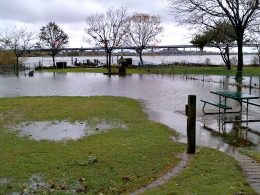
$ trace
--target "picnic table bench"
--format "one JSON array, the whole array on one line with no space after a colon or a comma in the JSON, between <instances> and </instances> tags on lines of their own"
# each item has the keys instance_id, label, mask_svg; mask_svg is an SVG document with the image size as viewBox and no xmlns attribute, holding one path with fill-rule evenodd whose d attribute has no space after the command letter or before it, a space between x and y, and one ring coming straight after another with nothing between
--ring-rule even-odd
<instances>
[{"instance_id":1,"label":"picnic table bench","mask_svg":"<svg viewBox=\"0 0 260 195\"><path fill-rule=\"evenodd\" d=\"M206 104L210 104L211 105L219 108L219 109L223 109L225 113L225 110L232 109L232 107L219 103L214 102L206 100L202 100L200 101L204 102L204 104L202 110L204 114L216 114L216 112L212 112L210 113L205 111L205 108ZM218 113L221 113L220 110L219 111Z\"/></svg>"},{"instance_id":2,"label":"picnic table bench","mask_svg":"<svg viewBox=\"0 0 260 195\"><path fill-rule=\"evenodd\" d=\"M202 109L202 110L204 114L221 114L220 109L222 109L224 110L223 115L225 115L227 113L240 113L242 114L243 107L245 108L246 114L246 120L242 120L241 118L240 122L246 122L248 125L248 122L260 122L260 119L248 119L249 104L250 105L260 107L260 105L259 103L250 101L251 100L260 98L258 95L245 94L245 93L230 91L210 91L210 93L214 94L219 96L219 101L218 103L206 100L200 100L205 103ZM227 100L228 98L237 101L239 104L240 110L238 111L232 109L232 107L227 105ZM216 113L210 112L206 112L205 109L206 104L210 104L211 105L219 108L219 112L214 112ZM225 98L224 99L223 101L221 97ZM222 121L225 123L228 121ZM243 103L247 105L244 106ZM232 110L230 111L225 111L227 110Z\"/></svg>"}]
</instances>

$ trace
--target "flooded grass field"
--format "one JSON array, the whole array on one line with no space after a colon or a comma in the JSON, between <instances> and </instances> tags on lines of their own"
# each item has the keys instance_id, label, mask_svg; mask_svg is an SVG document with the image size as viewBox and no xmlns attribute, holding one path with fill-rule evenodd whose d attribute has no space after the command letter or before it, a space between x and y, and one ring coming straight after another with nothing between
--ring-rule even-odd
<instances>
[{"instance_id":1,"label":"flooded grass field","mask_svg":"<svg viewBox=\"0 0 260 195\"><path fill-rule=\"evenodd\" d=\"M209 129L219 132L218 116L211 116L207 118L203 115L202 110L203 103L199 99L205 99L218 101L218 97L210 93L210 91L218 91L225 90L236 91L238 90L244 93L249 93L260 96L259 89L239 88L235 85L225 85L215 80L219 80L216 75L204 82L200 79L187 79L180 76L159 75L153 74L149 75L143 74L133 74L122 77L115 75L110 77L99 73L58 73L36 72L34 77L28 77L22 76L18 77L10 76L0 76L0 97L37 96L102 96L106 95L113 96L122 96L137 99L143 102L145 109L148 113L151 119L164 124L174 129L182 135L179 141L186 142L186 124L187 118L184 113L185 107L188 100L188 95L196 95L197 101L197 126L196 128L197 144L210 147L217 148L224 151L229 149L230 145L238 146L234 138L231 142L218 136ZM72 135L69 129L73 129L72 125L63 121L59 123L33 124L27 125L21 124L22 131L32 136L35 128L40 126L46 131L41 135L48 139L48 130L54 126L59 129L60 133L72 138L78 138L86 128L87 124L74 124L78 127L83 127L81 131ZM256 123L250 123L246 129L242 123L240 126L240 133L235 133L240 141L245 140L248 145L253 146L260 151L260 122ZM249 112L253 117L257 117L260 112L259 107L249 106ZM228 133L233 132L234 128L231 124L226 124L226 130ZM235 100L228 103L234 107L238 107L238 104ZM205 119L207 123L210 128L205 128ZM260 100L253 100L259 104ZM242 113L242 118L246 113ZM222 75L219 79L223 79ZM229 77L229 80L234 79Z\"/></svg>"}]
</instances>

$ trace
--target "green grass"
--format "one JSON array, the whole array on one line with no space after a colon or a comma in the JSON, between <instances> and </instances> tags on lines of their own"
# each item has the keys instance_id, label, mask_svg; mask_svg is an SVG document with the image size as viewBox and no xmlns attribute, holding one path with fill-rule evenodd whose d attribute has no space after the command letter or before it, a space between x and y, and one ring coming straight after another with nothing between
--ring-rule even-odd
<instances>
[{"instance_id":1,"label":"green grass","mask_svg":"<svg viewBox=\"0 0 260 195\"><path fill-rule=\"evenodd\" d=\"M236 194L257 194L248 184L245 179L241 179L242 175L239 168L238 169L238 164L235 160L223 153L215 150L206 148L203 148L195 154L190 162L180 175L179 175L164 185L157 188L146 191L144 194L172 194L176 195L189 194L201 194L214 195L219 194L223 195Z\"/></svg>"},{"instance_id":2,"label":"green grass","mask_svg":"<svg viewBox=\"0 0 260 195\"><path fill-rule=\"evenodd\" d=\"M260 163L260 152L259 151L255 151L248 149L243 149L245 148L239 150L239 151L244 154L251 157Z\"/></svg>"},{"instance_id":3,"label":"green grass","mask_svg":"<svg viewBox=\"0 0 260 195\"><path fill-rule=\"evenodd\" d=\"M210 75L218 75L235 76L236 74L236 67L232 67L232 70L227 70L225 67L215 66L170 66L153 66L149 67L145 67L141 69L151 73L160 74L198 74L203 75L201 74ZM248 76L249 76L250 73L252 73L256 76L258 74L260 74L260 67L246 66L244 66L243 71L243 75Z\"/></svg>"},{"instance_id":4,"label":"green grass","mask_svg":"<svg viewBox=\"0 0 260 195\"><path fill-rule=\"evenodd\" d=\"M142 103L132 99L120 97L102 96L99 97L31 97L1 98L0 105L0 146L1 150L0 173L0 194L29 192L38 194L50 192L60 194L76 192L87 192L91 194L126 194L149 184L169 171L179 163L178 154L186 151L186 145L169 140L170 136L178 136L176 132L161 124L148 120L148 115L142 111ZM178 176L162 187L155 189L154 194L163 194L167 193L186 194L190 192L200 194L209 194L214 191L221 194L237 194L241 192L248 194L254 194L253 190L249 187L239 169L236 161L222 152L204 148L195 155L187 168ZM91 123L93 128L102 121L109 123L118 123L126 125L121 128L115 127L106 132L100 133L74 140L66 141L34 140L29 137L18 137L19 131L12 130L13 126L22 122L45 121L53 121L56 120L67 120L72 123L76 121Z\"/></svg>"},{"instance_id":5,"label":"green grass","mask_svg":"<svg viewBox=\"0 0 260 195\"><path fill-rule=\"evenodd\" d=\"M21 192L26 189L33 191L28 185L31 178L37 176L44 185L38 189L38 193L50 190L59 190L66 181L67 189L63 191L71 191L73 188L79 191L86 190L93 194L102 193L106 194L128 192L147 184L151 181L151 178L158 178L178 163L180 159L175 156L186 149L183 144L171 142L169 136L177 136L177 134L163 125L153 122L147 119L147 115L142 111L142 107L140 103L131 99L116 97L25 97L22 98L7 98L1 99L0 108L0 146L1 150L0 173L0 179L7 179L8 183L0 183L0 194L11 192ZM125 124L127 128L113 128L107 132L84 137L76 141L58 142L43 140L38 142L27 137L18 137L16 132L7 127L27 121L65 120L66 119L72 122L77 121L86 121L93 124L99 121L116 122ZM92 157L98 158L96 163L88 163L88 159ZM79 180L84 177L84 182ZM56 187L52 187L52 181Z\"/></svg>"},{"instance_id":6,"label":"green grass","mask_svg":"<svg viewBox=\"0 0 260 195\"><path fill-rule=\"evenodd\" d=\"M73 68L57 69L46 69L42 71L53 72L82 72L99 73L106 73L109 71L105 68L80 68L76 67L78 68ZM145 74L150 73L146 71L148 70L144 70L135 68L127 68L127 73L130 74L137 73L141 74ZM118 73L118 68L111 68L111 72L114 73ZM43 70L38 70L41 71Z\"/></svg>"},{"instance_id":7,"label":"green grass","mask_svg":"<svg viewBox=\"0 0 260 195\"><path fill-rule=\"evenodd\" d=\"M210 75L218 75L235 76L236 74L236 67L232 67L232 70L227 70L225 67L221 66L189 66L177 66L173 65L175 66L147 66L136 68L127 68L127 73L130 74L134 73L145 74L194 74L198 74L203 75L201 74ZM48 69L43 71L54 72L81 72L102 73L106 73L108 72L106 68L68 68L64 69ZM258 76L259 73L260 75L260 67L248 66L244 66L243 71L243 75L245 76L249 76L251 72L254 76ZM111 72L114 73L118 73L118 68L112 68Z\"/></svg>"}]
</instances>

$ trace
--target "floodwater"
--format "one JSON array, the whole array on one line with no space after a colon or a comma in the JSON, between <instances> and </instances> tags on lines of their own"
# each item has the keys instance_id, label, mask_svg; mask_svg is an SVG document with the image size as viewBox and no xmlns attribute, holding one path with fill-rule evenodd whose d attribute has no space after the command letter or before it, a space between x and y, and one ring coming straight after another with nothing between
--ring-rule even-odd
<instances>
[{"instance_id":1,"label":"floodwater","mask_svg":"<svg viewBox=\"0 0 260 195\"><path fill-rule=\"evenodd\" d=\"M68 122L70 121L63 120L65 121L54 121L28 122L24 122L14 127L9 127L9 129L11 129L19 131L19 136L23 137L24 136L28 136L36 140L47 139L45 140L60 141L64 141L73 139L74 140L80 139L81 137L90 135L102 132L107 131L112 128L118 127L122 128L126 128L126 126L121 123L114 123L103 121L97 124L93 125L89 125L88 123L84 122L79 122L77 121L73 123Z\"/></svg>"},{"instance_id":2,"label":"floodwater","mask_svg":"<svg viewBox=\"0 0 260 195\"><path fill-rule=\"evenodd\" d=\"M188 95L196 95L197 101L197 110L196 141L198 145L213 147L223 151L230 150L229 144L218 136L207 130L203 126L203 115L201 111L203 105L200 99L208 99L214 101L218 101L218 97L210 93L210 91L228 90L235 91L239 89L234 85L224 85L221 83L209 81L202 82L201 80L186 79L179 76L134 74L124 76L112 75L111 77L98 73L42 73L36 72L34 77L22 76L18 77L8 76L0 76L0 97L35 96L99 96L106 95L130 97L144 102L145 110L149 115L152 120L165 124L180 133L181 137L179 141L186 142L186 128L187 118L184 114L185 106L188 101ZM257 146L256 149L260 151L260 123L249 123L248 128L253 131L247 131L246 136L242 137ZM250 112L254 113L257 117L260 112L259 107L254 107L250 106ZM251 94L260 96L260 90L255 88L251 90ZM228 132L232 132L232 124L227 125ZM248 88L242 88L242 92L246 93L250 92ZM232 106L238 106L236 101L231 101ZM210 120L215 124L218 122L214 118ZM257 103L260 103L260 100L253 100ZM235 78L226 78L231 80ZM218 131L217 126L215 131ZM244 135L242 132L240 135Z\"/></svg>"}]
</instances>

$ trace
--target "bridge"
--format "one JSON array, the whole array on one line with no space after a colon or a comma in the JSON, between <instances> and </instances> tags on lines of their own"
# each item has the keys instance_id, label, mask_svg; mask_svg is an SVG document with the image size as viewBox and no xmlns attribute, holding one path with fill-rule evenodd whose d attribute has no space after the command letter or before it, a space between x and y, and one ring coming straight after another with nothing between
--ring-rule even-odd
<instances>
[{"instance_id":1,"label":"bridge","mask_svg":"<svg viewBox=\"0 0 260 195\"><path fill-rule=\"evenodd\" d=\"M144 47L146 48L144 49L151 49L151 51L152 53L154 49L166 49L168 52L169 54L169 50L174 48L177 49L183 49L183 50L187 49L198 48L198 46L194 45L149 45ZM104 48L100 47L82 47L78 48L62 48L61 50L66 52L73 51L83 52L86 51L100 51L100 50L104 51ZM121 50L122 53L123 51L124 50L134 50L138 47L132 46L117 46L119 47L115 47L114 50ZM260 44L244 44L244 46L242 46L246 48L249 47L256 47L260 48ZM50 49L32 49L29 51L39 51L46 52L52 50ZM205 48L213 48L215 47L209 46L205 46ZM233 48L238 46L235 43L232 47ZM225 46L224 44L223 46Z\"/></svg>"},{"instance_id":2,"label":"bridge","mask_svg":"<svg viewBox=\"0 0 260 195\"><path fill-rule=\"evenodd\" d=\"M187 48L198 48L197 46L193 45L156 45L152 46L150 45L145 47L145 50L150 49L152 53L155 49L167 49L167 53L170 53L170 49L174 48L178 49L180 48L185 50ZM69 52L75 51L79 53L86 51L104 51L104 48L100 47L82 47L78 48L61 48L62 51ZM134 50L138 47L132 46L117 46L119 47L115 47L114 50L121 50L121 53L123 53L123 50ZM51 49L31 49L30 51L46 52L51 51Z\"/></svg>"},{"instance_id":3,"label":"bridge","mask_svg":"<svg viewBox=\"0 0 260 195\"><path fill-rule=\"evenodd\" d=\"M166 49L168 50L173 48L180 49L184 49L182 50L194 48L199 48L198 46L194 45L149 45L144 47L146 48L144 49L151 49L152 51L155 49ZM79 48L62 48L62 50L67 51L77 51L81 52L86 51L95 51L104 50L104 48L100 47L81 47ZM120 51L127 50L134 50L138 47L132 46L117 46L119 47L115 47L114 50L122 50ZM256 47L260 48L260 44L244 44L243 47ZM215 47L209 46L205 46L205 48L213 48ZM233 48L238 46L235 43L232 47ZM223 47L225 46L224 44Z\"/></svg>"},{"instance_id":4,"label":"bridge","mask_svg":"<svg viewBox=\"0 0 260 195\"><path fill-rule=\"evenodd\" d=\"M146 46L145 49L159 49L176 48L184 48L182 49L189 48L198 48L197 46L193 45L157 45L159 46L153 45L155 46ZM80 50L82 51L89 50L105 50L101 47L89 47L85 48L81 47L82 48L63 48L64 51L68 50L73 51L78 50L76 51ZM115 47L114 49L119 50L125 50L123 49L133 50L137 48L138 47L132 46L117 46L119 47Z\"/></svg>"}]
</instances>

